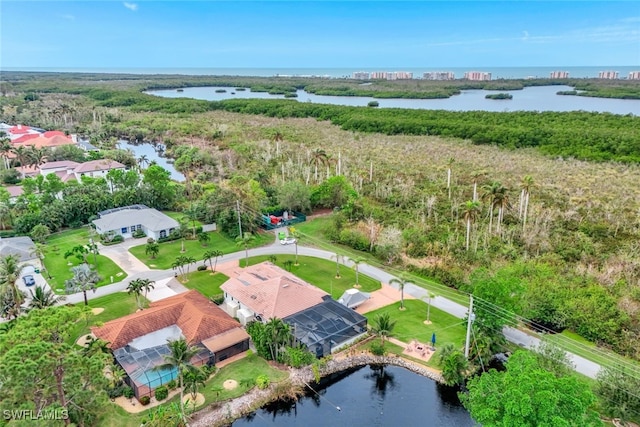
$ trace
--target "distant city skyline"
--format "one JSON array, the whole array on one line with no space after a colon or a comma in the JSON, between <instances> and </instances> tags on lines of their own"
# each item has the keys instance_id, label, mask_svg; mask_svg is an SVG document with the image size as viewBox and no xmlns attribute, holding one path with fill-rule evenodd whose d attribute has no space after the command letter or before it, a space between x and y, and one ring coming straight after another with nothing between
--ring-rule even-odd
<instances>
[{"instance_id":1,"label":"distant city skyline","mask_svg":"<svg viewBox=\"0 0 640 427\"><path fill-rule=\"evenodd\" d=\"M402 70L420 67L427 71L445 71L449 68L462 67L482 71L481 67L537 67L620 66L640 66L640 3L636 1L447 1L393 1L284 1L188 1L4 1L0 2L0 68L186 68L190 67L209 68L250 67L273 68L335 68Z\"/></svg>"}]
</instances>

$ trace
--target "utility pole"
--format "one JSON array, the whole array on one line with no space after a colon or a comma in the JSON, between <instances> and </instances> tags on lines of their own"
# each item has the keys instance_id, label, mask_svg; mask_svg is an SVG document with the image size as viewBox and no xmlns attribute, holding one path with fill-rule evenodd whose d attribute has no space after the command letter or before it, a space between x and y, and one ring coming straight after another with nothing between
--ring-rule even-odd
<instances>
[{"instance_id":1,"label":"utility pole","mask_svg":"<svg viewBox=\"0 0 640 427\"><path fill-rule=\"evenodd\" d=\"M240 207L239 200L236 201L236 206L238 221L239 237L241 238L243 237L242 230L241 218L240 211Z\"/></svg>"},{"instance_id":2,"label":"utility pole","mask_svg":"<svg viewBox=\"0 0 640 427\"><path fill-rule=\"evenodd\" d=\"M469 357L470 337L472 324L473 308L473 297L471 294L470 299L470 301L468 315L468 321L466 334L465 351L465 359L468 359Z\"/></svg>"}]
</instances>

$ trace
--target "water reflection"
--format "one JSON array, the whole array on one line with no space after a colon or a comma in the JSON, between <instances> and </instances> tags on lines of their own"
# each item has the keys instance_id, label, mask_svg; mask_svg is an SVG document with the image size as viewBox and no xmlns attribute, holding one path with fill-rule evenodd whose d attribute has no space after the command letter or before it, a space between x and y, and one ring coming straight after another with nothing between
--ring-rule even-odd
<instances>
[{"instance_id":1,"label":"water reflection","mask_svg":"<svg viewBox=\"0 0 640 427\"><path fill-rule=\"evenodd\" d=\"M437 427L451 426L470 427L474 425L469 415L459 402L455 390L439 385L432 381L402 368L391 366L368 366L335 374L324 379L318 384L311 384L313 389L297 401L290 400L275 402L264 407L248 416L233 423L233 426L291 426L320 427L335 425L362 426L427 425Z\"/></svg>"},{"instance_id":2,"label":"water reflection","mask_svg":"<svg viewBox=\"0 0 640 427\"><path fill-rule=\"evenodd\" d=\"M136 143L126 140L119 140L117 146L118 148L132 151L136 159L140 160L142 158L147 160L141 165L144 169L154 162L170 172L172 179L181 182L185 180L184 175L177 171L173 165L173 160L168 158L164 157L166 147L162 144L155 142L144 142Z\"/></svg>"}]
</instances>

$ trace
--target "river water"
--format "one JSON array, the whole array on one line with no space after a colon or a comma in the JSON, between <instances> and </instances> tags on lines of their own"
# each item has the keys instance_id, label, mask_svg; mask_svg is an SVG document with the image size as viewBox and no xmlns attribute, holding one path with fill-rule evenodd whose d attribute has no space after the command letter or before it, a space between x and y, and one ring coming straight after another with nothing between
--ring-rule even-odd
<instances>
[{"instance_id":1,"label":"river water","mask_svg":"<svg viewBox=\"0 0 640 427\"><path fill-rule=\"evenodd\" d=\"M426 378L399 367L390 366L382 367L365 366L361 368L336 374L325 379L306 396L295 402L278 402L267 405L252 414L233 423L233 427L246 426L300 426L311 427L344 426L354 427L395 426L469 427L474 425L467 411L460 405L455 391Z\"/></svg>"},{"instance_id":2,"label":"river water","mask_svg":"<svg viewBox=\"0 0 640 427\"><path fill-rule=\"evenodd\" d=\"M640 100L630 100L556 95L558 91L574 90L568 86L537 86L511 91L464 90L461 94L445 99L376 99L368 97L325 96L311 94L303 90L297 90L297 101L338 105L357 106L366 106L372 100L379 102L379 108L396 108L465 111L477 110L498 112L517 111L576 111L605 112L624 115L629 114L640 116ZM284 99L284 95L270 95L264 92L238 91L232 87L192 87L182 89L181 93L175 89L151 91L146 93L158 96L171 98L184 97L213 101L238 98L277 99ZM510 100L498 100L486 99L485 95L502 92L509 93L514 97Z\"/></svg>"},{"instance_id":3,"label":"river water","mask_svg":"<svg viewBox=\"0 0 640 427\"><path fill-rule=\"evenodd\" d=\"M146 142L134 144L126 140L119 140L117 147L124 150L129 150L133 152L136 159L140 158L143 154L146 156L149 162L154 161L160 166L167 170L171 173L171 179L181 182L185 180L184 175L176 170L173 165L173 161L165 157L163 147L161 144L153 144L149 142ZM143 167L147 167L149 165L143 165Z\"/></svg>"}]
</instances>

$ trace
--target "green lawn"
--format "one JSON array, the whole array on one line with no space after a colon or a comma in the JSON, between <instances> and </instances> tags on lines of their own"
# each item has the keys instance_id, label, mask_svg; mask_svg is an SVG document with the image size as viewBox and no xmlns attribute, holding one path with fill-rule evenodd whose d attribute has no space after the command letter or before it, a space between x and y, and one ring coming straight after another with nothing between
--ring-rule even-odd
<instances>
[{"instance_id":1,"label":"green lawn","mask_svg":"<svg viewBox=\"0 0 640 427\"><path fill-rule=\"evenodd\" d=\"M218 232L209 232L210 240L205 247L197 240L184 240L185 253L181 253L182 241L180 240L160 243L159 248L159 253L156 259L151 259L145 252L146 245L135 246L129 249L131 253L145 264L151 268L160 269L170 269L177 256L183 255L192 257L197 261L202 261L203 254L209 250L219 250L226 254L243 250L243 248L238 246L234 240ZM273 241L273 235L269 233L255 234L255 240L248 246L253 247L260 246Z\"/></svg>"},{"instance_id":2,"label":"green lawn","mask_svg":"<svg viewBox=\"0 0 640 427\"><path fill-rule=\"evenodd\" d=\"M111 320L125 316L134 313L137 308L134 295L130 295L125 292L119 292L98 298L89 300L89 308L104 308L103 312L97 315L92 315L85 321L79 321L68 340L69 343L75 343L80 336L90 333L90 326L101 324Z\"/></svg>"},{"instance_id":3,"label":"green lawn","mask_svg":"<svg viewBox=\"0 0 640 427\"><path fill-rule=\"evenodd\" d=\"M179 222L182 218L186 218L186 216L183 212L171 211L162 211L164 214L174 219ZM198 227L198 226L202 226L203 224L201 221L197 220L195 222L195 226ZM189 227L193 227L193 222L189 221Z\"/></svg>"},{"instance_id":4,"label":"green lawn","mask_svg":"<svg viewBox=\"0 0 640 427\"><path fill-rule=\"evenodd\" d=\"M253 387L256 379L260 375L266 375L270 378L271 383L280 382L288 377L288 373L271 367L265 360L250 352L247 357L232 363L220 369L206 384L205 388L202 392L205 397L205 402L208 403L234 398L240 396ZM232 390L224 390L223 383L230 379L238 382L238 386Z\"/></svg>"},{"instance_id":5,"label":"green lawn","mask_svg":"<svg viewBox=\"0 0 640 427\"><path fill-rule=\"evenodd\" d=\"M43 274L53 290L58 293L64 293L65 281L73 276L70 269L82 263L75 256L71 256L65 259L64 254L75 246L80 245L85 245L89 243L89 233L87 228L82 228L61 232L50 236L46 242L44 265L47 271ZM111 284L111 276L113 276L113 283L118 282L127 277L126 273L110 259L102 255L98 255L95 259L96 267L98 273L102 279L97 285L98 287ZM94 264L94 256L90 253L87 258L88 262L92 265Z\"/></svg>"},{"instance_id":6,"label":"green lawn","mask_svg":"<svg viewBox=\"0 0 640 427\"><path fill-rule=\"evenodd\" d=\"M348 289L353 287L355 283L355 270L349 268L340 264L340 278L335 278L336 272L336 262L308 256L298 256L299 266L291 266L291 273L331 294L333 298L337 299ZM381 288L380 282L360 273L359 280L362 291L371 292ZM295 255L276 255L276 265L284 269L286 260L295 261ZM249 258L249 264L252 265L269 260L269 256L257 256Z\"/></svg>"},{"instance_id":7,"label":"green lawn","mask_svg":"<svg viewBox=\"0 0 640 427\"><path fill-rule=\"evenodd\" d=\"M190 289L196 289L205 296L209 298L223 293L220 286L230 278L219 271L212 275L210 270L204 271L196 271L189 274L189 280L185 283L181 283L186 287Z\"/></svg>"},{"instance_id":8,"label":"green lawn","mask_svg":"<svg viewBox=\"0 0 640 427\"><path fill-rule=\"evenodd\" d=\"M382 264L379 259L367 252L358 251L349 247L331 242L325 236L323 230L330 224L332 220L330 216L323 216L296 225L296 230L302 235L300 239L300 244L316 247L333 252L337 252L352 258L363 258L367 264L380 268L392 274L397 275L401 274L406 275L409 280L416 285L428 290L437 296L442 296L465 306L469 304L469 299L466 295L426 277L422 277L393 267Z\"/></svg>"},{"instance_id":9,"label":"green lawn","mask_svg":"<svg viewBox=\"0 0 640 427\"><path fill-rule=\"evenodd\" d=\"M452 343L458 347L462 347L465 339L466 329L464 321L433 307L430 310L430 319L432 323L428 326L423 323L426 319L427 309L427 304L420 300L405 300L405 311L400 310L400 301L365 314L368 320L369 325L374 325L374 317L387 312L396 323L391 336L403 342L408 343L414 339L424 343L431 343L432 333L436 333L436 349L442 348L446 343ZM426 365L437 367L438 351L437 350Z\"/></svg>"}]
</instances>

